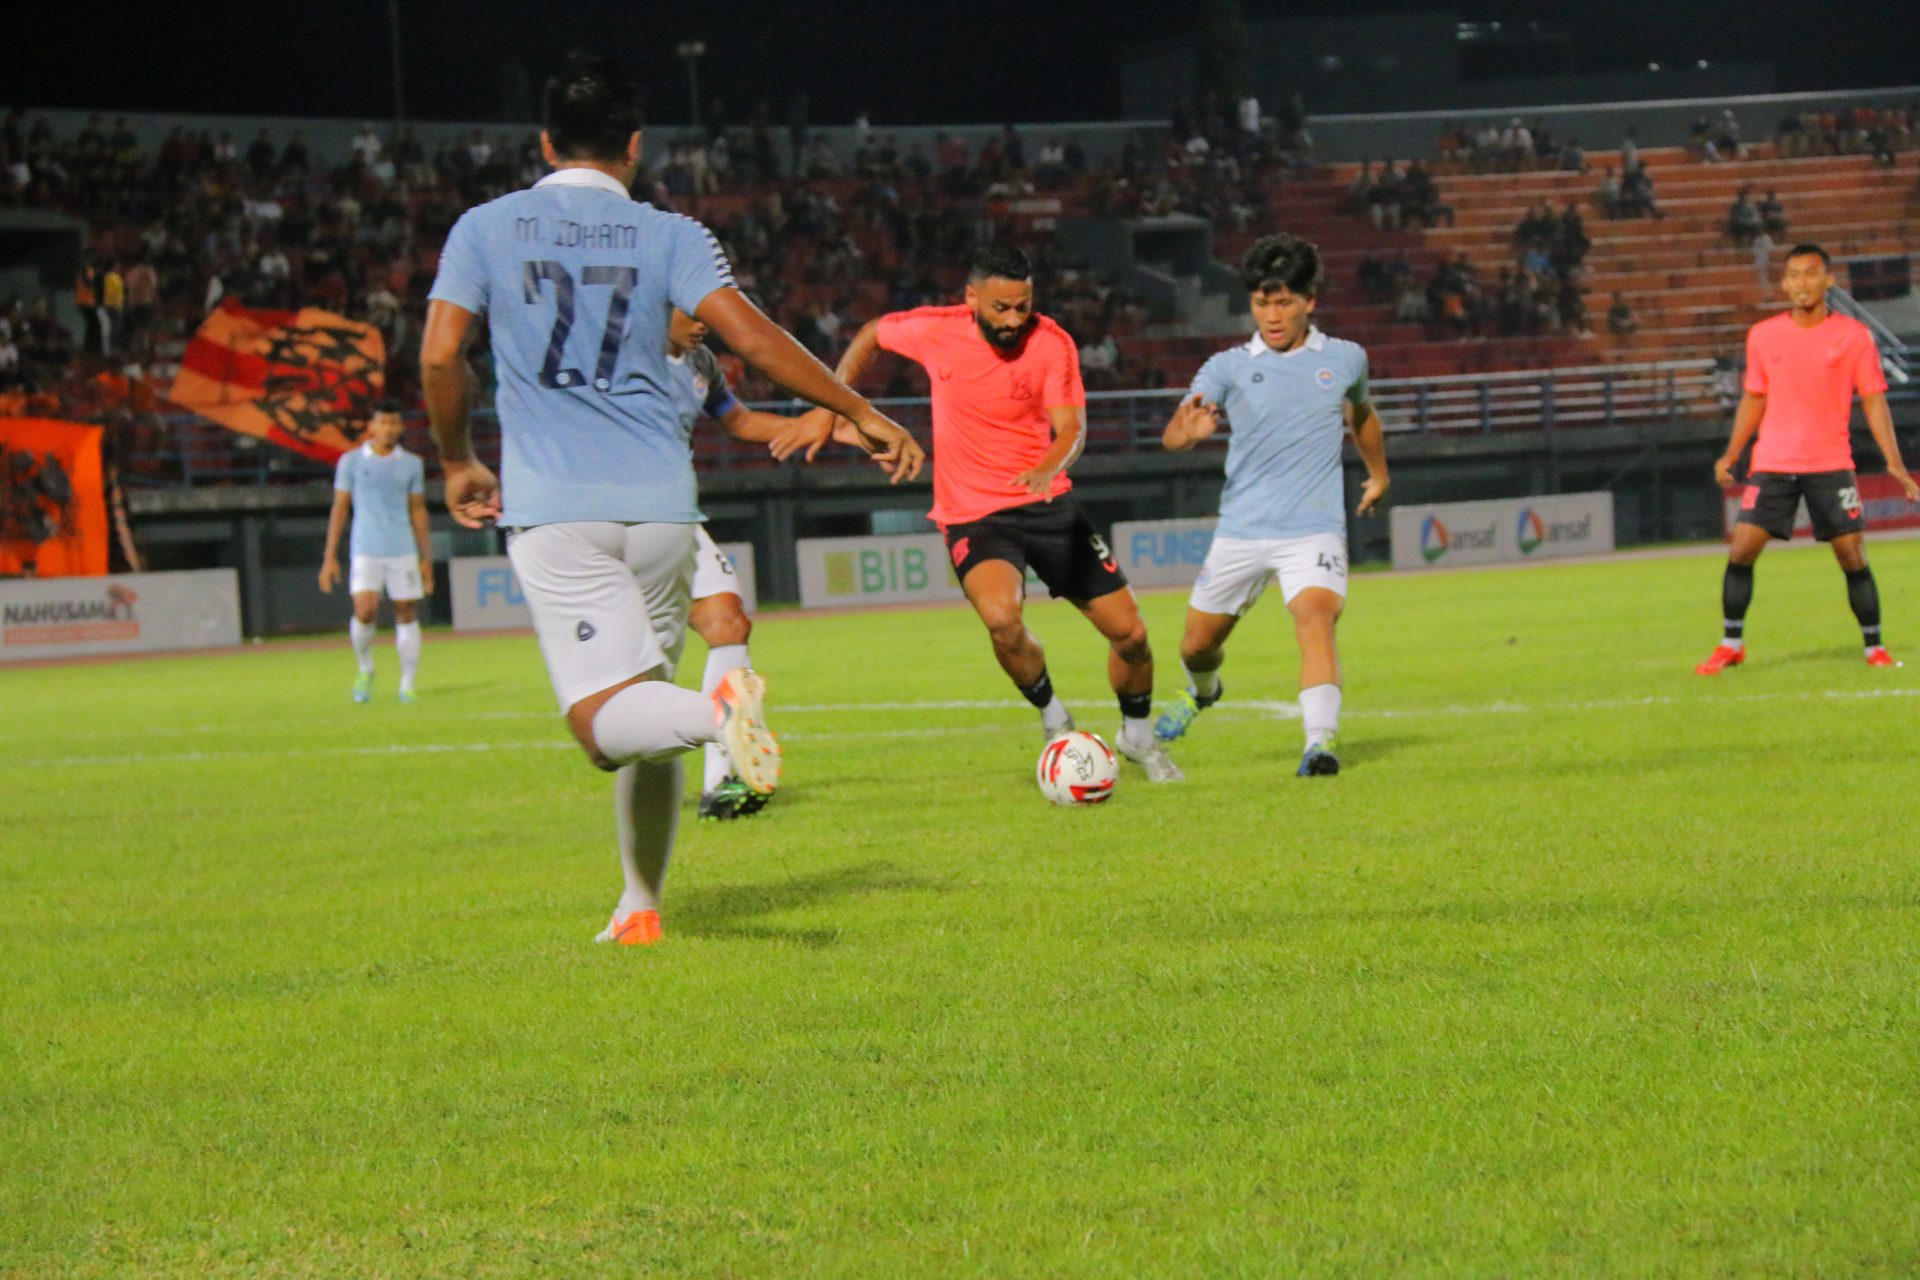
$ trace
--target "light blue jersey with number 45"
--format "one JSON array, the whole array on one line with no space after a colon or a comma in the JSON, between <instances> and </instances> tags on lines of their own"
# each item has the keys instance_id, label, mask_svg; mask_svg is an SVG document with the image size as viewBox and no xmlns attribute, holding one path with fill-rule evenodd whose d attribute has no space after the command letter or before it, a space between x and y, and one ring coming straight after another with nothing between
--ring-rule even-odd
<instances>
[{"instance_id":1,"label":"light blue jersey with number 45","mask_svg":"<svg viewBox=\"0 0 1920 1280\"><path fill-rule=\"evenodd\" d=\"M666 352L669 306L691 314L712 291L735 284L723 250L709 231L694 220L634 200L616 179L593 169L563 169L526 189L469 210L455 225L445 246L430 297L488 317L497 383L496 409L502 432L502 526L521 527L569 521L700 522L688 431L678 411Z\"/></svg>"}]
</instances>

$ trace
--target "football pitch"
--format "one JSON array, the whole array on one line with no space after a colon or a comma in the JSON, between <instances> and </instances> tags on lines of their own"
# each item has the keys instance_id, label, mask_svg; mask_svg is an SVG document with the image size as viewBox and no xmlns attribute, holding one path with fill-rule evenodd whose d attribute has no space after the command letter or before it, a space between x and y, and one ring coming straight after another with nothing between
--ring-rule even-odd
<instances>
[{"instance_id":1,"label":"football pitch","mask_svg":"<svg viewBox=\"0 0 1920 1280\"><path fill-rule=\"evenodd\" d=\"M395 702L390 631L373 704L350 705L347 645L1 672L0 1276L1034 1275L1891 1276L1920 1272L1920 670L1868 669L1832 558L1796 547L1761 560L1745 667L1708 681L1690 673L1718 635L1718 562L1706 556L1357 580L1341 639L1347 670L1340 778L1295 780L1294 643L1276 592L1239 629L1224 673L1228 695L1175 750L1189 781L1151 788L1130 765L1104 808L1051 809L1032 783L1038 721L995 668L980 626L962 609L761 619L752 645L787 752L787 790L752 820L683 826L655 949L593 946L619 890L608 781L585 763L555 715L532 639L429 636L417 706ZM1063 604L1029 613L1081 728L1115 730L1098 637ZM1895 656L1920 660L1920 541L1872 545ZM1178 690L1179 593L1145 596L1164 697Z\"/></svg>"}]
</instances>

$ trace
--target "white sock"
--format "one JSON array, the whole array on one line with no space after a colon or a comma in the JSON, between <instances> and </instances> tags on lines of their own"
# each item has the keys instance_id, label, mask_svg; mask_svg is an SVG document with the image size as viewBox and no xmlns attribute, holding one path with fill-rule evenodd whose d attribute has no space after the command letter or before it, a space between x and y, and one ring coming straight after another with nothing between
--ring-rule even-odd
<instances>
[{"instance_id":1,"label":"white sock","mask_svg":"<svg viewBox=\"0 0 1920 1280\"><path fill-rule=\"evenodd\" d=\"M732 671L749 665L747 644L718 646L709 650L703 677L702 691L710 695L723 678ZM716 742L707 744L704 751L703 792L710 792L720 785L731 771L731 764L722 745Z\"/></svg>"},{"instance_id":2,"label":"white sock","mask_svg":"<svg viewBox=\"0 0 1920 1280\"><path fill-rule=\"evenodd\" d=\"M1123 716L1122 735L1135 745L1143 747L1151 745L1154 741L1151 718Z\"/></svg>"},{"instance_id":3,"label":"white sock","mask_svg":"<svg viewBox=\"0 0 1920 1280\"><path fill-rule=\"evenodd\" d=\"M615 773L615 815L625 887L616 914L621 917L635 911L658 910L660 894L675 837L682 790L682 766L678 757L662 763L636 762L625 765Z\"/></svg>"},{"instance_id":4,"label":"white sock","mask_svg":"<svg viewBox=\"0 0 1920 1280\"><path fill-rule=\"evenodd\" d=\"M1732 638L1723 637L1720 643L1723 646L1736 651L1744 651L1744 637Z\"/></svg>"},{"instance_id":5,"label":"white sock","mask_svg":"<svg viewBox=\"0 0 1920 1280\"><path fill-rule=\"evenodd\" d=\"M422 647L422 628L418 621L395 624L396 644L400 665L399 689L405 692L412 692Z\"/></svg>"},{"instance_id":6,"label":"white sock","mask_svg":"<svg viewBox=\"0 0 1920 1280\"><path fill-rule=\"evenodd\" d=\"M1341 687L1337 684L1327 683L1304 688L1299 693L1306 744L1309 748L1328 744L1337 732L1342 695Z\"/></svg>"},{"instance_id":7,"label":"white sock","mask_svg":"<svg viewBox=\"0 0 1920 1280\"><path fill-rule=\"evenodd\" d=\"M1056 693L1046 707L1039 709L1045 731L1051 736L1058 736L1069 731L1073 724L1071 713Z\"/></svg>"},{"instance_id":8,"label":"white sock","mask_svg":"<svg viewBox=\"0 0 1920 1280\"><path fill-rule=\"evenodd\" d=\"M1220 680L1217 668L1206 671L1197 671L1183 664L1183 669L1190 686L1198 698L1209 698L1218 697L1220 690Z\"/></svg>"},{"instance_id":9,"label":"white sock","mask_svg":"<svg viewBox=\"0 0 1920 1280\"><path fill-rule=\"evenodd\" d=\"M374 674L373 647L377 627L372 623L362 623L356 617L349 622L350 639L360 673L364 675Z\"/></svg>"},{"instance_id":10,"label":"white sock","mask_svg":"<svg viewBox=\"0 0 1920 1280\"><path fill-rule=\"evenodd\" d=\"M712 703L707 695L659 680L646 680L622 689L607 701L594 716L592 727L594 741L602 755L619 765L639 760L661 763L693 747L718 740Z\"/></svg>"}]
</instances>

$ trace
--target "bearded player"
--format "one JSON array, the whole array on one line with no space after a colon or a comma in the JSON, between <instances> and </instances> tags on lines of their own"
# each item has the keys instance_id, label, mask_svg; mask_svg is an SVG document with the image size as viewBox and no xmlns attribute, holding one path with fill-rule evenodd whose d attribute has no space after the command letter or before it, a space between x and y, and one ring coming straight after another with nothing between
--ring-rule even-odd
<instances>
[{"instance_id":1,"label":"bearded player","mask_svg":"<svg viewBox=\"0 0 1920 1280\"><path fill-rule=\"evenodd\" d=\"M932 385L934 522L940 526L963 590L988 631L998 663L1039 713L1048 740L1074 728L1073 719L1053 689L1044 650L1023 622L1026 571L1030 566L1053 596L1071 601L1109 643L1108 675L1124 718L1114 746L1156 782L1181 780L1183 774L1153 735L1150 715L1154 670L1147 632L1130 587L1105 543L1072 496L1067 471L1082 449L1086 432L1085 399L1076 344L1058 324L1035 312L1031 264L1018 248L994 244L975 257L962 304L885 314L861 328L837 367L838 377L852 384L880 348L922 364Z\"/></svg>"},{"instance_id":2,"label":"bearded player","mask_svg":"<svg viewBox=\"0 0 1920 1280\"><path fill-rule=\"evenodd\" d=\"M1728 449L1715 464L1715 477L1724 489L1734 486L1733 469L1748 443L1757 436L1723 578L1723 640L1695 672L1712 676L1745 661L1744 622L1754 590L1754 566L1770 537L1791 538L1799 501L1804 499L1816 539L1829 543L1845 577L1849 602L1861 630L1866 663L1883 668L1897 665L1882 642L1879 593L1864 550L1864 510L1859 495L1849 432L1853 394L1860 394L1867 424L1891 474L1911 502L1920 501L1920 488L1904 467L1886 400L1886 383L1873 336L1859 321L1830 312L1826 296L1834 283L1825 249L1811 243L1794 246L1788 256L1782 284L1791 309L1755 325L1749 332L1743 397L1736 411Z\"/></svg>"}]
</instances>

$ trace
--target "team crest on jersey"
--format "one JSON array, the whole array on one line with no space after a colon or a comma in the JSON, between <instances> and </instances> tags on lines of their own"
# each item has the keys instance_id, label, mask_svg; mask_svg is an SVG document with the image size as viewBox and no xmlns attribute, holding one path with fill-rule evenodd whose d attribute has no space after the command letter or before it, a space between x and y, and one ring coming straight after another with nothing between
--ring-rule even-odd
<instances>
[{"instance_id":1,"label":"team crest on jersey","mask_svg":"<svg viewBox=\"0 0 1920 1280\"><path fill-rule=\"evenodd\" d=\"M1035 395L1030 377L1026 372L1017 372L1012 376L1011 389L1011 394L1014 398L1023 399L1031 399Z\"/></svg>"},{"instance_id":2,"label":"team crest on jersey","mask_svg":"<svg viewBox=\"0 0 1920 1280\"><path fill-rule=\"evenodd\" d=\"M1330 389L1334 386L1335 377L1334 372L1329 368L1324 367L1317 370L1314 376L1316 382L1322 389Z\"/></svg>"}]
</instances>

